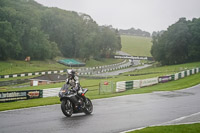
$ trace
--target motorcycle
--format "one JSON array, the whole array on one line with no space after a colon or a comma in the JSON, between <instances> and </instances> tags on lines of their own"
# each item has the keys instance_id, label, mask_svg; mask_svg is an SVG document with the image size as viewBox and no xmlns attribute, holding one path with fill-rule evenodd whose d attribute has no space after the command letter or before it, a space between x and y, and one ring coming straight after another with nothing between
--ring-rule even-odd
<instances>
[{"instance_id":1,"label":"motorcycle","mask_svg":"<svg viewBox=\"0 0 200 133\"><path fill-rule=\"evenodd\" d=\"M85 113L87 115L91 114L93 110L93 105L90 99L86 97L85 96L85 95L88 90L89 89L80 89L78 92L73 90L73 89L70 85L66 84L64 84L64 85L61 89L59 93L59 95L61 103L61 109L64 115L68 117L72 117L70 116L74 113Z\"/></svg>"}]
</instances>

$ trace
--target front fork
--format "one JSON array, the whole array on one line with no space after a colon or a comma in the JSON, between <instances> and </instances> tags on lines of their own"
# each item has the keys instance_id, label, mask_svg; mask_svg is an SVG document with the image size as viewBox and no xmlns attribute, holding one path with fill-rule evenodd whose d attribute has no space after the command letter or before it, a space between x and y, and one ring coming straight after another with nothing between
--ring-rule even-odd
<instances>
[{"instance_id":1,"label":"front fork","mask_svg":"<svg viewBox=\"0 0 200 133\"><path fill-rule=\"evenodd\" d=\"M82 109L85 108L86 97L78 94L78 107L79 105Z\"/></svg>"}]
</instances>

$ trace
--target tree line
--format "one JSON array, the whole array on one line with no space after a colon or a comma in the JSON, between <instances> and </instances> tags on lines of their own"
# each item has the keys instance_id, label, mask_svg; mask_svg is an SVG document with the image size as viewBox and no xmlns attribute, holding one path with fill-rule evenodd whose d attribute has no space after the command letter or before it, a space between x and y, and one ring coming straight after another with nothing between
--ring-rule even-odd
<instances>
[{"instance_id":1,"label":"tree line","mask_svg":"<svg viewBox=\"0 0 200 133\"><path fill-rule=\"evenodd\" d=\"M151 34L149 32L143 31L140 29L131 28L126 30L120 29L119 32L121 35L129 35L138 36L147 37L151 37Z\"/></svg>"},{"instance_id":2,"label":"tree line","mask_svg":"<svg viewBox=\"0 0 200 133\"><path fill-rule=\"evenodd\" d=\"M27 56L29 56L33 59L40 60L47 59L51 59L59 55L61 55L70 58L80 58L85 61L91 58L99 59L104 57L108 57L114 54L116 51L121 49L121 39L118 30L113 28L109 26L99 26L89 15L85 14L78 13L73 11L67 11L56 8L50 8L43 6L39 4L33 0L0 0L0 60L13 59L23 59Z\"/></svg>"},{"instance_id":3,"label":"tree line","mask_svg":"<svg viewBox=\"0 0 200 133\"><path fill-rule=\"evenodd\" d=\"M151 50L151 53L155 60L161 62L162 65L180 64L183 63L196 61L200 61L200 18L195 18L191 20L186 20L186 18L180 18L176 23L168 27L167 31L162 32L162 34L158 34L154 36L152 41L153 43Z\"/></svg>"}]
</instances>

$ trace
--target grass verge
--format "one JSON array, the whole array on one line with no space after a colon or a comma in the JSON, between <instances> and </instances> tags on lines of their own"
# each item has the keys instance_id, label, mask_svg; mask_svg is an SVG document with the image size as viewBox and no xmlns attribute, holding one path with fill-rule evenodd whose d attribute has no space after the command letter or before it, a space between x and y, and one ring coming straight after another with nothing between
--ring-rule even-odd
<instances>
[{"instance_id":1,"label":"grass verge","mask_svg":"<svg viewBox=\"0 0 200 133\"><path fill-rule=\"evenodd\" d=\"M128 133L200 133L200 123L196 123L194 124L188 124L176 125L162 126L152 127L148 127L143 129L130 132Z\"/></svg>"},{"instance_id":2,"label":"grass verge","mask_svg":"<svg viewBox=\"0 0 200 133\"><path fill-rule=\"evenodd\" d=\"M9 60L5 61L0 61L0 75L4 75L20 73L37 72L41 71L58 70L63 70L68 68L70 68L66 66L61 64L57 63L58 62L54 60L36 61L32 61L28 62L16 60ZM105 65L115 64L124 61L121 59L102 59L98 61L92 59L86 62L86 67L102 66Z\"/></svg>"},{"instance_id":3,"label":"grass verge","mask_svg":"<svg viewBox=\"0 0 200 133\"><path fill-rule=\"evenodd\" d=\"M0 61L0 75L14 74L19 73L36 72L40 71L57 70L61 70L66 69L66 66L60 64L53 60L37 61L32 61L28 62L16 60L9 60L7 61Z\"/></svg>"}]
</instances>

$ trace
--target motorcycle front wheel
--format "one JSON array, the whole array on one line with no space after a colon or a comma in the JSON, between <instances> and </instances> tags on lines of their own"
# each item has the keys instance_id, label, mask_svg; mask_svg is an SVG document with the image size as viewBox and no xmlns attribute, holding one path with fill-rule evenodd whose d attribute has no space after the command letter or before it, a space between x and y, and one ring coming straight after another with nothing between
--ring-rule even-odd
<instances>
[{"instance_id":1,"label":"motorcycle front wheel","mask_svg":"<svg viewBox=\"0 0 200 133\"><path fill-rule=\"evenodd\" d=\"M68 117L72 117L71 116L73 112L73 108L72 103L71 101L67 99L63 99L61 105L61 109L64 115Z\"/></svg>"},{"instance_id":2,"label":"motorcycle front wheel","mask_svg":"<svg viewBox=\"0 0 200 133\"><path fill-rule=\"evenodd\" d=\"M93 109L93 105L90 99L86 98L85 105L84 113L88 115L92 113Z\"/></svg>"}]
</instances>

